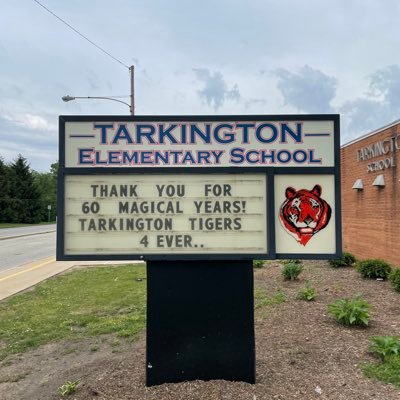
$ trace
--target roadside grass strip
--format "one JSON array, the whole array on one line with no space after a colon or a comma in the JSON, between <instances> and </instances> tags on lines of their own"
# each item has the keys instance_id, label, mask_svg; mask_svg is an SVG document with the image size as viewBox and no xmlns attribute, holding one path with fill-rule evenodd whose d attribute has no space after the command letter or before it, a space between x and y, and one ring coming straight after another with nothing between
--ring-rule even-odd
<instances>
[{"instance_id":1,"label":"roadside grass strip","mask_svg":"<svg viewBox=\"0 0 400 400\"><path fill-rule=\"evenodd\" d=\"M133 337L145 328L146 318L146 269L144 264L113 267L92 267L81 270L77 270L51 279L36 286L34 290L14 296L0 303L0 361L8 355L22 352L53 341L78 339L97 335L113 333L120 337Z\"/></svg>"}]
</instances>

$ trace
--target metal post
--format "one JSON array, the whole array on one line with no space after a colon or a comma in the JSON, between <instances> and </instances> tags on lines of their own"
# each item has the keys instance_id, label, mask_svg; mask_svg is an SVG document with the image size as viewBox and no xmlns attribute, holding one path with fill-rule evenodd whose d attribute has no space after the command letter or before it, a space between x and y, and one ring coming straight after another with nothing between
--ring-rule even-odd
<instances>
[{"instance_id":1,"label":"metal post","mask_svg":"<svg viewBox=\"0 0 400 400\"><path fill-rule=\"evenodd\" d=\"M132 64L130 68L129 67L130 72L130 76L131 92L130 96L131 100L130 110L131 114L131 115L135 115L135 111L134 92L134 67Z\"/></svg>"}]
</instances>

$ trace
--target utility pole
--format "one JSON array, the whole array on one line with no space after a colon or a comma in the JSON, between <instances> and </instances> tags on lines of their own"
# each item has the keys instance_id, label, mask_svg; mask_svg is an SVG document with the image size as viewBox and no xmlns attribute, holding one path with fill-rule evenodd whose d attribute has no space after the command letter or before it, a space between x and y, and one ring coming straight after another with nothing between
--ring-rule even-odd
<instances>
[{"instance_id":1,"label":"utility pole","mask_svg":"<svg viewBox=\"0 0 400 400\"><path fill-rule=\"evenodd\" d=\"M134 67L132 64L129 69L130 71L130 80L131 92L130 96L131 100L130 105L130 111L131 115L135 115L135 111L134 92Z\"/></svg>"}]
</instances>

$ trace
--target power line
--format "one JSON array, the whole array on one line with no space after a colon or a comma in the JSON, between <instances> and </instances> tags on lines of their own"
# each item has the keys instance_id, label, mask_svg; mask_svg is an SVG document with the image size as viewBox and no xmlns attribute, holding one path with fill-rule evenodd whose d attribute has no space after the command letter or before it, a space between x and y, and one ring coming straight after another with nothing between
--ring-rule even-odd
<instances>
[{"instance_id":1,"label":"power line","mask_svg":"<svg viewBox=\"0 0 400 400\"><path fill-rule=\"evenodd\" d=\"M129 66L128 66L124 63L115 57L98 45L92 41L68 23L58 16L53 12L46 7L37 0L32 0L35 2L55 17L67 26L72 30L83 38L91 44L116 61L120 64L127 68L129 71Z\"/></svg>"}]
</instances>

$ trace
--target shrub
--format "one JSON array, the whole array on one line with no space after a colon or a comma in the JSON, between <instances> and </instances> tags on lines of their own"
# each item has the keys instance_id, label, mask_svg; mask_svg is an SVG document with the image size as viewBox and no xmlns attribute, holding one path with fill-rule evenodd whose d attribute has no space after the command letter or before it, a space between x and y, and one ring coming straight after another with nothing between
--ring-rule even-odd
<instances>
[{"instance_id":1,"label":"shrub","mask_svg":"<svg viewBox=\"0 0 400 400\"><path fill-rule=\"evenodd\" d=\"M366 260L357 262L357 269L361 275L365 278L375 279L379 278L383 279L387 279L391 271L390 265L386 262L382 260L378 259L370 259Z\"/></svg>"},{"instance_id":2,"label":"shrub","mask_svg":"<svg viewBox=\"0 0 400 400\"><path fill-rule=\"evenodd\" d=\"M389 276L389 279L393 287L396 291L400 292L400 268L392 271Z\"/></svg>"},{"instance_id":3,"label":"shrub","mask_svg":"<svg viewBox=\"0 0 400 400\"><path fill-rule=\"evenodd\" d=\"M307 286L299 291L297 297L299 299L307 301L311 301L315 300L317 294L315 288L311 287L307 285Z\"/></svg>"},{"instance_id":4,"label":"shrub","mask_svg":"<svg viewBox=\"0 0 400 400\"><path fill-rule=\"evenodd\" d=\"M58 393L62 396L67 396L71 394L75 393L76 390L79 383L78 379L77 381L68 381L64 384L58 388Z\"/></svg>"},{"instance_id":5,"label":"shrub","mask_svg":"<svg viewBox=\"0 0 400 400\"><path fill-rule=\"evenodd\" d=\"M369 313L370 305L358 295L353 299L340 299L330 304L328 308L329 313L333 315L339 323L348 326L367 326L369 322Z\"/></svg>"},{"instance_id":6,"label":"shrub","mask_svg":"<svg viewBox=\"0 0 400 400\"><path fill-rule=\"evenodd\" d=\"M337 259L329 260L329 263L331 267L336 268L345 267L347 266L343 259L341 258Z\"/></svg>"},{"instance_id":7,"label":"shrub","mask_svg":"<svg viewBox=\"0 0 400 400\"><path fill-rule=\"evenodd\" d=\"M355 256L352 254L348 252L343 252L342 258L343 258L347 265L349 265L349 266L353 264L357 261Z\"/></svg>"},{"instance_id":8,"label":"shrub","mask_svg":"<svg viewBox=\"0 0 400 400\"><path fill-rule=\"evenodd\" d=\"M304 267L301 264L289 263L286 264L285 264L282 270L282 274L285 280L296 280Z\"/></svg>"},{"instance_id":9,"label":"shrub","mask_svg":"<svg viewBox=\"0 0 400 400\"><path fill-rule=\"evenodd\" d=\"M336 268L350 266L356 262L356 260L355 256L350 253L346 252L345 251L342 255L342 257L338 259L330 260L329 263L333 268Z\"/></svg>"},{"instance_id":10,"label":"shrub","mask_svg":"<svg viewBox=\"0 0 400 400\"><path fill-rule=\"evenodd\" d=\"M262 268L264 265L264 261L262 260L253 260L253 268Z\"/></svg>"},{"instance_id":11,"label":"shrub","mask_svg":"<svg viewBox=\"0 0 400 400\"><path fill-rule=\"evenodd\" d=\"M378 356L384 361L392 356L400 356L400 341L398 337L392 336L376 336L369 339L372 343L369 348L372 353Z\"/></svg>"}]
</instances>

